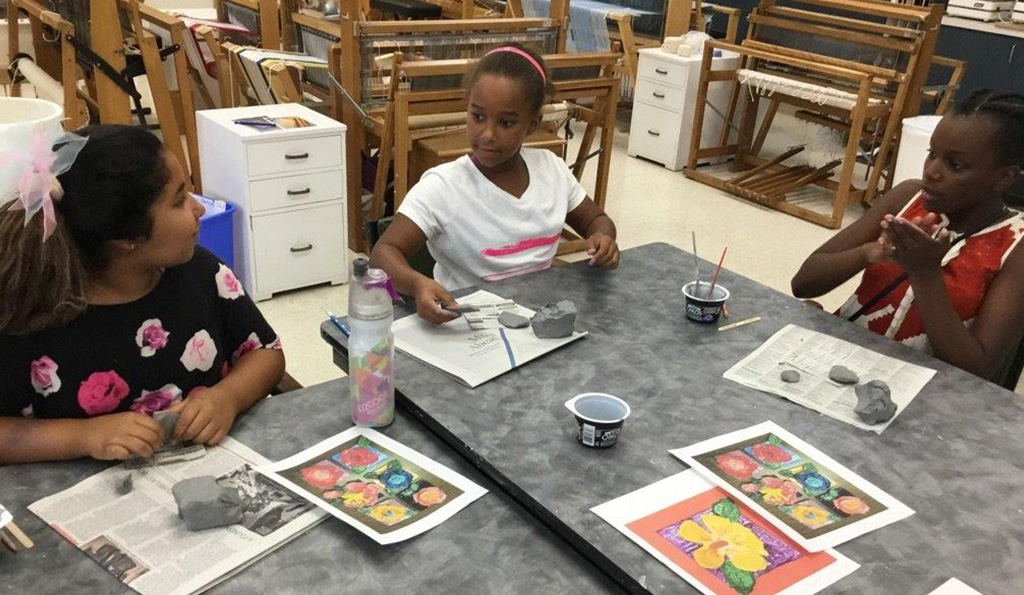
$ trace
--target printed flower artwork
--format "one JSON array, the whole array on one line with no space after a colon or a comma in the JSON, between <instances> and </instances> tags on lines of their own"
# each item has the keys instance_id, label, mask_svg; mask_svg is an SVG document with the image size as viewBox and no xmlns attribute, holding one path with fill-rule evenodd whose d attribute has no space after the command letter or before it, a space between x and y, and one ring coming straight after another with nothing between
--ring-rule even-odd
<instances>
[{"instance_id":1,"label":"printed flower artwork","mask_svg":"<svg viewBox=\"0 0 1024 595\"><path fill-rule=\"evenodd\" d=\"M345 450L338 454L332 456L332 460L355 473L360 474L375 469L387 461L388 457L383 452L367 444L360 444Z\"/></svg>"},{"instance_id":2,"label":"printed flower artwork","mask_svg":"<svg viewBox=\"0 0 1024 595\"><path fill-rule=\"evenodd\" d=\"M94 372L80 384L77 396L78 403L89 416L93 416L114 411L120 403L129 393L129 386L116 372L112 371Z\"/></svg>"},{"instance_id":3,"label":"printed flower artwork","mask_svg":"<svg viewBox=\"0 0 1024 595\"><path fill-rule=\"evenodd\" d=\"M756 444L742 449L750 456L761 463L773 469L776 469L794 464L800 461L801 457L779 442L779 439L774 436L770 436L769 441Z\"/></svg>"},{"instance_id":4,"label":"printed flower artwork","mask_svg":"<svg viewBox=\"0 0 1024 595\"><path fill-rule=\"evenodd\" d=\"M163 328L162 323L159 319L148 319L142 323L137 332L135 340L137 345L140 349L140 353L142 357L151 357L167 345L170 333Z\"/></svg>"},{"instance_id":5,"label":"printed flower artwork","mask_svg":"<svg viewBox=\"0 0 1024 595\"><path fill-rule=\"evenodd\" d=\"M386 472L381 476L380 480L385 486L388 492L394 494L402 491L409 487L413 480L412 474L398 466L397 468L391 469Z\"/></svg>"},{"instance_id":6,"label":"printed flower artwork","mask_svg":"<svg viewBox=\"0 0 1024 595\"><path fill-rule=\"evenodd\" d=\"M812 529L816 529L835 522L839 518L827 510L818 502L811 500L805 500L793 506L782 506L778 508L805 526Z\"/></svg>"},{"instance_id":7,"label":"printed flower artwork","mask_svg":"<svg viewBox=\"0 0 1024 595\"><path fill-rule=\"evenodd\" d=\"M31 362L30 371L30 378L34 391L45 397L59 391L62 384L57 372L59 366L48 356L45 355Z\"/></svg>"},{"instance_id":8,"label":"printed flower artwork","mask_svg":"<svg viewBox=\"0 0 1024 595\"><path fill-rule=\"evenodd\" d=\"M805 492L809 495L814 496L822 494L828 491L831 487L831 481L826 477L814 471L799 472L795 477L803 487Z\"/></svg>"},{"instance_id":9,"label":"printed flower artwork","mask_svg":"<svg viewBox=\"0 0 1024 595\"><path fill-rule=\"evenodd\" d=\"M739 507L730 498L721 498L710 508L660 530L658 534L687 555L699 566L708 570L737 593L746 594L753 592L759 577L801 557L801 552L741 514Z\"/></svg>"},{"instance_id":10,"label":"printed flower artwork","mask_svg":"<svg viewBox=\"0 0 1024 595\"><path fill-rule=\"evenodd\" d=\"M197 370L204 372L209 371L212 367L217 354L217 349L213 340L208 331L204 330L200 330L188 341L180 360L186 369L191 372Z\"/></svg>"},{"instance_id":11,"label":"printed flower artwork","mask_svg":"<svg viewBox=\"0 0 1024 595\"><path fill-rule=\"evenodd\" d=\"M321 461L313 465L302 469L300 473L305 482L314 487L325 490L333 488L341 481L351 476L346 471L328 461Z\"/></svg>"},{"instance_id":12,"label":"printed flower artwork","mask_svg":"<svg viewBox=\"0 0 1024 595\"><path fill-rule=\"evenodd\" d=\"M436 486L431 486L420 489L413 497L414 501L421 506L427 507L442 503L446 500L447 496L442 489Z\"/></svg>"},{"instance_id":13,"label":"printed flower artwork","mask_svg":"<svg viewBox=\"0 0 1024 595\"><path fill-rule=\"evenodd\" d=\"M765 476L760 479L760 482L757 486L757 497L767 504L777 506L795 504L800 494L800 485L793 481L773 476Z\"/></svg>"},{"instance_id":14,"label":"printed flower artwork","mask_svg":"<svg viewBox=\"0 0 1024 595\"><path fill-rule=\"evenodd\" d=\"M339 495L343 505L347 508L366 508L374 505L385 495L382 486L373 482L363 481L355 481L347 483Z\"/></svg>"},{"instance_id":15,"label":"printed flower artwork","mask_svg":"<svg viewBox=\"0 0 1024 595\"><path fill-rule=\"evenodd\" d=\"M390 526L394 525L414 516L417 512L394 500L388 500L370 509L367 513L370 517L386 525Z\"/></svg>"},{"instance_id":16,"label":"printed flower artwork","mask_svg":"<svg viewBox=\"0 0 1024 595\"><path fill-rule=\"evenodd\" d=\"M227 299L233 300L245 295L242 285L230 268L221 263L215 277L219 297Z\"/></svg>"},{"instance_id":17,"label":"printed flower artwork","mask_svg":"<svg viewBox=\"0 0 1024 595\"><path fill-rule=\"evenodd\" d=\"M742 481L751 479L762 468L755 461L740 451L734 451L725 454L717 455L715 459L717 465L722 472L729 476Z\"/></svg>"},{"instance_id":18,"label":"printed flower artwork","mask_svg":"<svg viewBox=\"0 0 1024 595\"><path fill-rule=\"evenodd\" d=\"M833 500L834 507L840 511L848 515L852 515L865 514L870 511L870 507L860 498L855 496L843 496Z\"/></svg>"},{"instance_id":19,"label":"printed flower artwork","mask_svg":"<svg viewBox=\"0 0 1024 595\"><path fill-rule=\"evenodd\" d=\"M182 399L182 390L173 384L167 384L159 389L152 391L143 390L141 396L134 401L130 408L130 410L149 415L151 415L156 412L165 410Z\"/></svg>"},{"instance_id":20,"label":"printed flower artwork","mask_svg":"<svg viewBox=\"0 0 1024 595\"><path fill-rule=\"evenodd\" d=\"M233 353L231 359L232 365L237 364L239 359L250 352L263 347L256 333L252 332L248 337Z\"/></svg>"}]
</instances>

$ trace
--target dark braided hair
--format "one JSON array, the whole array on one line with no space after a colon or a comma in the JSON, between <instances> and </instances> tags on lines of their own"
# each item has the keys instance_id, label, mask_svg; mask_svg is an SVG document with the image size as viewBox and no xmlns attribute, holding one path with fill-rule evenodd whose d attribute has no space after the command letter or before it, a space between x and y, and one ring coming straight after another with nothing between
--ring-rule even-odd
<instances>
[{"instance_id":1,"label":"dark braided hair","mask_svg":"<svg viewBox=\"0 0 1024 595\"><path fill-rule=\"evenodd\" d=\"M997 141L997 149L1000 159L1004 164L1024 167L1024 95L1012 93L1003 93L988 89L982 89L972 93L963 100L955 103L953 115L967 117L982 115L992 118L998 124Z\"/></svg>"},{"instance_id":2,"label":"dark braided hair","mask_svg":"<svg viewBox=\"0 0 1024 595\"><path fill-rule=\"evenodd\" d=\"M527 53L544 69L544 77L526 58L513 52L496 52L485 56L471 68L464 79L466 89L472 89L473 85L484 75L495 75L518 81L523 87L526 100L533 115L539 115L546 99L554 94L554 88L549 74L541 56L534 51L518 43L503 43L498 47L512 47Z\"/></svg>"}]
</instances>

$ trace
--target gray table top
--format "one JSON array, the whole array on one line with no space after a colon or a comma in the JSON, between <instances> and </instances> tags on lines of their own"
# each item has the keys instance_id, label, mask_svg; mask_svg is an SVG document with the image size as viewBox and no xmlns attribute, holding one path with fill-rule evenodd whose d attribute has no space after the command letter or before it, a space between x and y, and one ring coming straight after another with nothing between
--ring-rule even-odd
<instances>
[{"instance_id":1,"label":"gray table top","mask_svg":"<svg viewBox=\"0 0 1024 595\"><path fill-rule=\"evenodd\" d=\"M987 594L1018 593L1024 580L1024 511L1024 404L1013 393L821 311L725 269L719 281L730 289L732 321L760 315L762 322L725 332L685 320L680 286L692 277L692 256L664 243L623 251L621 268L609 273L588 268L585 263L485 285L485 289L533 308L558 299L572 299L578 307L577 330L589 330L590 336L472 390L402 354L397 360L396 385L413 409L445 429L475 455L486 461L542 506L538 519L550 512L572 532L554 529L569 541L589 543L629 577L626 588L663 593L695 593L693 588L593 513L590 508L687 468L667 451L767 420L775 421L913 508L917 514L837 547L862 567L824 593L927 593L954 576ZM882 435L863 431L800 406L723 379L721 374L790 322L821 331L891 356L939 370L923 391ZM575 441L575 423L562 403L575 394L592 391L607 392L623 397L633 408L617 446L604 450L587 449ZM331 324L321 332L342 353L343 341Z\"/></svg>"},{"instance_id":2,"label":"gray table top","mask_svg":"<svg viewBox=\"0 0 1024 595\"><path fill-rule=\"evenodd\" d=\"M381 432L482 484L491 491L444 523L422 535L398 544L381 546L336 519L328 519L209 592L214 594L239 593L462 593L489 593L514 594L549 592L585 594L609 592L607 581L588 563L564 547L563 543L409 416L400 412L394 423ZM67 488L108 466L98 461L82 460L67 462L0 467L0 500L15 516L17 524L36 542L35 548L16 554L0 552L0 593L41 594L89 593L94 594L132 592L50 529L25 508L34 501ZM346 381L334 381L264 400L238 419L231 435L271 460L280 460L350 427Z\"/></svg>"}]
</instances>

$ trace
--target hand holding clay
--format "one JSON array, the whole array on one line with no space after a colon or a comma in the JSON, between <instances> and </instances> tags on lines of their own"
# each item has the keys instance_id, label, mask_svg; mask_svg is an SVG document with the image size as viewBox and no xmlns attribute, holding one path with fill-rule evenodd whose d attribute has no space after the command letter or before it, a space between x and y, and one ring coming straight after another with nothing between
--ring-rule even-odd
<instances>
[{"instance_id":1,"label":"hand holding clay","mask_svg":"<svg viewBox=\"0 0 1024 595\"><path fill-rule=\"evenodd\" d=\"M596 265L608 270L616 268L619 264L620 254L619 249L615 240L609 236L602 233L595 233L586 239L586 250L588 255L590 255L589 265Z\"/></svg>"},{"instance_id":2,"label":"hand holding clay","mask_svg":"<svg viewBox=\"0 0 1024 595\"><path fill-rule=\"evenodd\" d=\"M456 300L438 283L432 279L424 278L415 284L414 295L418 316L432 324L439 325L458 318L460 314L442 309L441 304L452 306L457 305Z\"/></svg>"},{"instance_id":3,"label":"hand holding clay","mask_svg":"<svg viewBox=\"0 0 1024 595\"><path fill-rule=\"evenodd\" d=\"M897 405L891 400L891 391L887 384L879 380L874 380L856 386L855 391L858 400L854 411L865 423L872 424L884 423L892 418L897 410Z\"/></svg>"},{"instance_id":4,"label":"hand holding clay","mask_svg":"<svg viewBox=\"0 0 1024 595\"><path fill-rule=\"evenodd\" d=\"M163 442L162 430L159 424L148 416L134 412L119 413L104 415L84 420L85 430L81 433L85 452L93 458L104 460L123 460L133 455L149 459Z\"/></svg>"},{"instance_id":5,"label":"hand holding clay","mask_svg":"<svg viewBox=\"0 0 1024 595\"><path fill-rule=\"evenodd\" d=\"M192 441L198 444L216 445L226 437L232 426L237 413L233 402L215 386L198 392L194 392L184 400L171 407L170 411L181 412L178 421L174 428L174 436L183 441Z\"/></svg>"}]
</instances>

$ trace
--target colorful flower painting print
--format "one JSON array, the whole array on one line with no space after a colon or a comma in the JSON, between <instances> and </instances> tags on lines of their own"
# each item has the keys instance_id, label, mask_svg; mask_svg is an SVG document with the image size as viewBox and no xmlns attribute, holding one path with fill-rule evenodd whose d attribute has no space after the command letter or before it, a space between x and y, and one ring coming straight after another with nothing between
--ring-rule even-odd
<instances>
[{"instance_id":1,"label":"colorful flower painting print","mask_svg":"<svg viewBox=\"0 0 1024 595\"><path fill-rule=\"evenodd\" d=\"M833 488L829 492L818 497L818 501L832 512L844 518L852 516L865 515L871 511L871 506L862 498L853 494L844 488Z\"/></svg>"},{"instance_id":2,"label":"colorful flower painting print","mask_svg":"<svg viewBox=\"0 0 1024 595\"><path fill-rule=\"evenodd\" d=\"M772 469L779 469L793 465L801 461L801 457L786 446L776 437L772 434L767 441L745 447L743 451L762 464Z\"/></svg>"},{"instance_id":3,"label":"colorful flower painting print","mask_svg":"<svg viewBox=\"0 0 1024 595\"><path fill-rule=\"evenodd\" d=\"M812 529L817 529L833 523L840 519L839 517L833 514L819 503L813 500L806 500L792 506L780 506L779 510L796 520L805 526Z\"/></svg>"},{"instance_id":4,"label":"colorful flower painting print","mask_svg":"<svg viewBox=\"0 0 1024 595\"><path fill-rule=\"evenodd\" d=\"M800 485L793 480L772 476L764 476L751 483L743 484L740 489L750 495L752 499L774 506L795 504L802 494Z\"/></svg>"},{"instance_id":5,"label":"colorful flower painting print","mask_svg":"<svg viewBox=\"0 0 1024 595\"><path fill-rule=\"evenodd\" d=\"M141 357L151 357L167 345L170 334L163 327L162 322L158 319L148 319L141 324L136 334L135 341L140 350Z\"/></svg>"},{"instance_id":6,"label":"colorful flower painting print","mask_svg":"<svg viewBox=\"0 0 1024 595\"><path fill-rule=\"evenodd\" d=\"M819 496L828 492L832 487L832 480L820 473L815 465L811 463L807 463L789 469L783 472L784 474L792 477L801 484L804 493L811 497Z\"/></svg>"},{"instance_id":7,"label":"colorful flower painting print","mask_svg":"<svg viewBox=\"0 0 1024 595\"><path fill-rule=\"evenodd\" d=\"M30 377L31 383L35 392L45 397L59 391L62 385L60 378L57 373L58 365L48 356L45 355L31 362L30 371Z\"/></svg>"},{"instance_id":8,"label":"colorful flower painting print","mask_svg":"<svg viewBox=\"0 0 1024 595\"><path fill-rule=\"evenodd\" d=\"M759 577L801 557L801 552L797 548L774 536L742 514L738 506L728 498L722 498L709 509L702 511L689 518L661 529L658 533L665 539L739 594L751 593L756 586Z\"/></svg>"},{"instance_id":9,"label":"colorful flower painting print","mask_svg":"<svg viewBox=\"0 0 1024 595\"><path fill-rule=\"evenodd\" d=\"M725 474L733 478L743 481L751 479L765 470L760 465L741 451L733 451L715 456L715 461L719 469Z\"/></svg>"},{"instance_id":10,"label":"colorful flower painting print","mask_svg":"<svg viewBox=\"0 0 1024 595\"><path fill-rule=\"evenodd\" d=\"M233 300L245 295L242 285L230 268L221 263L215 277L219 297L227 299Z\"/></svg>"},{"instance_id":11,"label":"colorful flower painting print","mask_svg":"<svg viewBox=\"0 0 1024 595\"><path fill-rule=\"evenodd\" d=\"M250 352L259 349L263 347L256 333L252 332L248 337L233 353L231 359L232 365L236 364L239 359Z\"/></svg>"},{"instance_id":12,"label":"colorful flower painting print","mask_svg":"<svg viewBox=\"0 0 1024 595\"><path fill-rule=\"evenodd\" d=\"M380 484L370 481L353 481L345 484L339 494L339 499L342 506L346 508L360 509L373 506L386 496L385 490Z\"/></svg>"},{"instance_id":13,"label":"colorful flower painting print","mask_svg":"<svg viewBox=\"0 0 1024 595\"><path fill-rule=\"evenodd\" d=\"M322 490L329 490L333 488L343 481L351 477L352 475L329 461L321 461L311 466L300 469L301 478L309 485Z\"/></svg>"},{"instance_id":14,"label":"colorful flower painting print","mask_svg":"<svg viewBox=\"0 0 1024 595\"><path fill-rule=\"evenodd\" d=\"M389 458L384 452L370 445L368 440L366 444L358 444L341 452L331 457L335 462L357 474L361 474L375 470L386 462Z\"/></svg>"},{"instance_id":15,"label":"colorful flower painting print","mask_svg":"<svg viewBox=\"0 0 1024 595\"><path fill-rule=\"evenodd\" d=\"M111 412L115 410L123 399L130 393L129 385L113 370L101 372L94 372L84 381L80 384L77 396L78 403L89 416L93 416Z\"/></svg>"},{"instance_id":16,"label":"colorful flower painting print","mask_svg":"<svg viewBox=\"0 0 1024 595\"><path fill-rule=\"evenodd\" d=\"M420 489L412 496L415 503L423 507L430 507L441 503L445 501L447 497L446 493L440 488L436 486L429 486Z\"/></svg>"},{"instance_id":17,"label":"colorful flower painting print","mask_svg":"<svg viewBox=\"0 0 1024 595\"><path fill-rule=\"evenodd\" d=\"M130 410L149 415L151 415L156 412L165 410L174 404L182 400L182 390L173 384L167 384L159 389L152 391L143 390L141 396L133 401Z\"/></svg>"},{"instance_id":18,"label":"colorful flower painting print","mask_svg":"<svg viewBox=\"0 0 1024 595\"><path fill-rule=\"evenodd\" d=\"M217 353L217 349L213 340L208 331L204 330L200 330L188 341L180 360L186 369L191 372L197 370L204 372L209 371L213 366Z\"/></svg>"},{"instance_id":19,"label":"colorful flower painting print","mask_svg":"<svg viewBox=\"0 0 1024 595\"><path fill-rule=\"evenodd\" d=\"M396 500L387 500L365 511L369 517L388 526L392 526L415 516L417 513Z\"/></svg>"},{"instance_id":20,"label":"colorful flower painting print","mask_svg":"<svg viewBox=\"0 0 1024 595\"><path fill-rule=\"evenodd\" d=\"M400 463L395 468L391 468L382 475L380 479L389 493L394 494L404 491L413 483L413 475L409 472L401 468Z\"/></svg>"}]
</instances>

